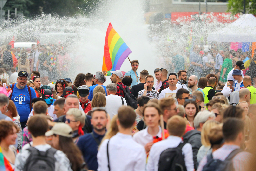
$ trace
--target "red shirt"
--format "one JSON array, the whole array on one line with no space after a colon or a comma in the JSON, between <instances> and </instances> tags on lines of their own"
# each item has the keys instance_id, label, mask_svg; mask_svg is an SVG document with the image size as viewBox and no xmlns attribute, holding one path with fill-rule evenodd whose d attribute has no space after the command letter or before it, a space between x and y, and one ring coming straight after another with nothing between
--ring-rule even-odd
<instances>
[{"instance_id":1,"label":"red shirt","mask_svg":"<svg viewBox=\"0 0 256 171\"><path fill-rule=\"evenodd\" d=\"M79 99L81 107L82 107L85 113L88 113L91 109L91 104L89 99L87 99L84 103L80 101L82 100Z\"/></svg>"}]
</instances>

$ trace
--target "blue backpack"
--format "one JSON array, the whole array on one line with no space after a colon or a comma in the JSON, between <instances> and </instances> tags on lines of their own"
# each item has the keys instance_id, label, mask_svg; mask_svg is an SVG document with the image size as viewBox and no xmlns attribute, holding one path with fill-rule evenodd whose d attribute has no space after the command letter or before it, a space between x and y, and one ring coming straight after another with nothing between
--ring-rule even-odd
<instances>
[{"instance_id":1,"label":"blue backpack","mask_svg":"<svg viewBox=\"0 0 256 171\"><path fill-rule=\"evenodd\" d=\"M203 168L202 171L234 171L233 163L232 160L238 153L242 151L241 149L236 149L232 151L227 157L224 161L223 161L219 159L214 159L211 152L209 155L208 153L207 158L207 162Z\"/></svg>"}]
</instances>

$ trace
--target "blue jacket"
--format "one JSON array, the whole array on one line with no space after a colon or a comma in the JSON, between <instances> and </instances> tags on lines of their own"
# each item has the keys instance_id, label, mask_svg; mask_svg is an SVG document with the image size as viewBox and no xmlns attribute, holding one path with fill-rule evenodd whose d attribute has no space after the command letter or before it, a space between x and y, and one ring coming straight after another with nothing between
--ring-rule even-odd
<instances>
[{"instance_id":1,"label":"blue jacket","mask_svg":"<svg viewBox=\"0 0 256 171\"><path fill-rule=\"evenodd\" d=\"M132 80L131 86L137 85L138 83L137 78L138 76L138 81L139 79L137 71L135 75L135 73L132 69L124 74L126 75L124 76L129 76L133 79ZM137 77L136 76L137 74Z\"/></svg>"},{"instance_id":2,"label":"blue jacket","mask_svg":"<svg viewBox=\"0 0 256 171\"><path fill-rule=\"evenodd\" d=\"M97 142L96 142L91 133L88 133L80 137L77 143L78 148L81 150L83 156L88 168L88 170L98 170L98 164L97 160L98 146ZM92 134L93 132L94 137L100 141L100 143L105 135L100 135L96 134L93 130Z\"/></svg>"},{"instance_id":3,"label":"blue jacket","mask_svg":"<svg viewBox=\"0 0 256 171\"><path fill-rule=\"evenodd\" d=\"M13 90L11 99L14 103L17 109L18 113L20 117L20 122L26 122L31 111L30 110L30 97L27 85L22 89L18 89L16 85L18 83L15 83ZM31 101L33 98L37 98L35 91L32 87L30 87L31 93Z\"/></svg>"}]
</instances>

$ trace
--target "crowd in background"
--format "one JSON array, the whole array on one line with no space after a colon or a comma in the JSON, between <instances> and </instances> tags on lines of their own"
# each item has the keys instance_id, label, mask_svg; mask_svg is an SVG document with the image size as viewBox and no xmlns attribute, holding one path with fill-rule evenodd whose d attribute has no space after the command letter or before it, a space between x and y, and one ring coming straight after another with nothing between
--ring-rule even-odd
<instances>
[{"instance_id":1,"label":"crowd in background","mask_svg":"<svg viewBox=\"0 0 256 171\"><path fill-rule=\"evenodd\" d=\"M0 50L0 56L2 60L0 72L1 83L0 92L0 144L1 150L0 161L3 161L6 170L35 170L41 167L45 170L126 170L184 170L193 171L218 170L246 170L250 163L251 159L255 160L254 151L256 97L255 78L254 73L255 57L249 52L218 50L214 49L202 51L197 45L190 54L190 65L186 71L181 56L171 62L175 68L156 68L153 72L145 69L138 73L139 61L135 60L131 61L131 70L126 72L118 70L112 71L110 79L112 83L105 85L106 79L105 72L87 73L79 73L74 80L67 78L65 66L70 58L64 50L56 46L33 46L25 51L8 46Z\"/></svg>"}]
</instances>

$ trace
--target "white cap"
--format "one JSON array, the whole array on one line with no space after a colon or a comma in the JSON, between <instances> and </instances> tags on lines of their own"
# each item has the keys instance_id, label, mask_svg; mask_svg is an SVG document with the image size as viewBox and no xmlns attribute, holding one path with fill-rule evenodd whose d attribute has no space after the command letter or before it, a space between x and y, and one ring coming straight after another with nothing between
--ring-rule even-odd
<instances>
[{"instance_id":1,"label":"white cap","mask_svg":"<svg viewBox=\"0 0 256 171\"><path fill-rule=\"evenodd\" d=\"M66 137L72 137L73 131L72 133L72 128L68 125L64 123L56 123L52 128L51 130L46 132L45 135L46 136L50 136L56 134L56 135L60 135Z\"/></svg>"},{"instance_id":2,"label":"white cap","mask_svg":"<svg viewBox=\"0 0 256 171\"><path fill-rule=\"evenodd\" d=\"M116 75L117 76L121 79L123 78L123 74L122 71L118 70L114 71L110 71L111 73Z\"/></svg>"}]
</instances>

